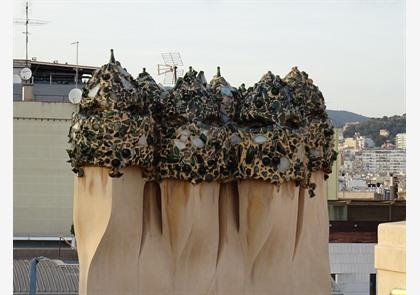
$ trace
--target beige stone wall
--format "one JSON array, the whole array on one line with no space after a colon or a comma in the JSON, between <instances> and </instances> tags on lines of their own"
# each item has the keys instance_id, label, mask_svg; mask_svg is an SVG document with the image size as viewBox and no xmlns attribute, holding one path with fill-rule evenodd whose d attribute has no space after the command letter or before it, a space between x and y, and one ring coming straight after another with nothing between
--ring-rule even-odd
<instances>
[{"instance_id":1,"label":"beige stone wall","mask_svg":"<svg viewBox=\"0 0 420 295\"><path fill-rule=\"evenodd\" d=\"M71 113L77 109L74 105L67 103L21 102L13 102L13 162L14 236L69 236L72 222L73 176L70 165L65 162L69 159L66 152L67 144L67 135L70 125Z\"/></svg>"},{"instance_id":2,"label":"beige stone wall","mask_svg":"<svg viewBox=\"0 0 420 295\"><path fill-rule=\"evenodd\" d=\"M391 294L391 291L395 289L406 289L406 229L405 222L394 222L390 223L380 224L378 228L378 245L375 246L375 267L377 270L377 295L387 295Z\"/></svg>"}]
</instances>

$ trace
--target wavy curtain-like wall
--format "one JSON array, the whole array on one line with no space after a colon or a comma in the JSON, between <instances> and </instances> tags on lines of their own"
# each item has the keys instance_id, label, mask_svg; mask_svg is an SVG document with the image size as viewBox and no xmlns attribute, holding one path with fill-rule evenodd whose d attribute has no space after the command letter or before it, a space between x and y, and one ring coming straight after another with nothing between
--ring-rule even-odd
<instances>
[{"instance_id":1,"label":"wavy curtain-like wall","mask_svg":"<svg viewBox=\"0 0 420 295\"><path fill-rule=\"evenodd\" d=\"M195 184L180 180L166 179L160 183L144 181L140 168L125 168L123 177L110 179L107 168L85 167L85 177L76 177L74 215L80 267L80 294L269 294L329 294L328 227L328 216L323 173L314 173L313 180L317 185L315 198L309 198L308 191L290 182L277 185L255 180L248 180L220 184L216 182Z\"/></svg>"}]
</instances>

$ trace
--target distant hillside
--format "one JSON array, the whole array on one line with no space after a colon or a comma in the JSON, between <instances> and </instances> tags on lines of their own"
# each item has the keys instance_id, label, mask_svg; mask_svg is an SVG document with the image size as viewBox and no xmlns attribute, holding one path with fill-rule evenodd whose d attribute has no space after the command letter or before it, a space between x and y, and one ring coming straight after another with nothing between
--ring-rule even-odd
<instances>
[{"instance_id":1,"label":"distant hillside","mask_svg":"<svg viewBox=\"0 0 420 295\"><path fill-rule=\"evenodd\" d=\"M359 124L355 126L351 126L344 131L343 136L346 137L353 137L356 132L360 133L360 135L365 136L372 138L376 145L377 146L381 146L386 140L390 140L393 144L395 139L395 135L399 133L406 133L406 116L404 113L401 117L397 115L389 117L385 116L381 118L372 118ZM389 131L389 137L384 137L379 135L379 129L385 129Z\"/></svg>"},{"instance_id":2,"label":"distant hillside","mask_svg":"<svg viewBox=\"0 0 420 295\"><path fill-rule=\"evenodd\" d=\"M339 128L343 127L345 123L350 122L361 122L366 121L370 118L351 112L347 111L327 110L328 115L330 119L331 119L334 126L335 127Z\"/></svg>"}]
</instances>

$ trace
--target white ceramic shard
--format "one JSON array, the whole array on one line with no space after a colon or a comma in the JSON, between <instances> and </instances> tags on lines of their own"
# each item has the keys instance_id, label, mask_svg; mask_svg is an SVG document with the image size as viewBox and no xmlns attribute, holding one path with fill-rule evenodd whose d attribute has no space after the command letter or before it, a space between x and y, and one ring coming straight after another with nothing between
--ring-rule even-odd
<instances>
[{"instance_id":1,"label":"white ceramic shard","mask_svg":"<svg viewBox=\"0 0 420 295\"><path fill-rule=\"evenodd\" d=\"M147 145L147 140L145 135L142 135L139 139L138 144L142 146L147 146L148 144Z\"/></svg>"},{"instance_id":2,"label":"white ceramic shard","mask_svg":"<svg viewBox=\"0 0 420 295\"><path fill-rule=\"evenodd\" d=\"M180 150L182 150L186 148L186 143L178 139L175 139L174 142L175 146Z\"/></svg>"},{"instance_id":3,"label":"white ceramic shard","mask_svg":"<svg viewBox=\"0 0 420 295\"><path fill-rule=\"evenodd\" d=\"M253 139L254 143L260 144L265 142L267 141L267 137L263 135L260 134L256 135Z\"/></svg>"},{"instance_id":4,"label":"white ceramic shard","mask_svg":"<svg viewBox=\"0 0 420 295\"><path fill-rule=\"evenodd\" d=\"M188 136L184 135L181 135L180 140L181 142L186 143L188 140Z\"/></svg>"},{"instance_id":5,"label":"white ceramic shard","mask_svg":"<svg viewBox=\"0 0 420 295\"><path fill-rule=\"evenodd\" d=\"M290 161L287 157L283 157L280 159L280 163L278 165L278 170L281 172L288 171L286 170L290 169Z\"/></svg>"},{"instance_id":6,"label":"white ceramic shard","mask_svg":"<svg viewBox=\"0 0 420 295\"><path fill-rule=\"evenodd\" d=\"M88 93L88 97L93 98L95 98L100 88L100 84L98 84L92 88Z\"/></svg>"},{"instance_id":7,"label":"white ceramic shard","mask_svg":"<svg viewBox=\"0 0 420 295\"><path fill-rule=\"evenodd\" d=\"M80 126L78 122L76 123L72 126L73 131L74 130L78 130Z\"/></svg>"},{"instance_id":8,"label":"white ceramic shard","mask_svg":"<svg viewBox=\"0 0 420 295\"><path fill-rule=\"evenodd\" d=\"M234 133L230 136L230 140L232 144L237 145L235 144L240 144L242 141L239 135L235 133Z\"/></svg>"},{"instance_id":9,"label":"white ceramic shard","mask_svg":"<svg viewBox=\"0 0 420 295\"><path fill-rule=\"evenodd\" d=\"M199 148L203 148L205 144L204 143L198 136L194 136L196 137L193 137L192 142L193 145Z\"/></svg>"},{"instance_id":10,"label":"white ceramic shard","mask_svg":"<svg viewBox=\"0 0 420 295\"><path fill-rule=\"evenodd\" d=\"M180 130L179 133L183 136L188 136L186 137L190 136L191 132L187 129L182 129L184 130Z\"/></svg>"}]
</instances>

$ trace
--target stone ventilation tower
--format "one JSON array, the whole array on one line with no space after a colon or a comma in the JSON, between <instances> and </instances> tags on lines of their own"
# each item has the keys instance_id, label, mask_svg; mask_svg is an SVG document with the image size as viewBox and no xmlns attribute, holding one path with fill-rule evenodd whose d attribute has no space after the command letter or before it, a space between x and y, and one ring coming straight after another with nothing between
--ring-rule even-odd
<instances>
[{"instance_id":1,"label":"stone ventilation tower","mask_svg":"<svg viewBox=\"0 0 420 295\"><path fill-rule=\"evenodd\" d=\"M333 150L332 127L327 117L322 94L305 73L295 68L283 79L268 71L256 85L247 89L243 85L238 89L230 85L222 75L219 66L213 78L208 84L202 71L198 73L192 68L168 91L159 87L145 69L134 80L111 54L110 61L96 72L84 90L79 112L74 114L69 136L71 147L68 151L75 176L74 219L80 267L80 294L296 294L330 294L328 246L328 216L325 181L336 156Z\"/></svg>"}]
</instances>

